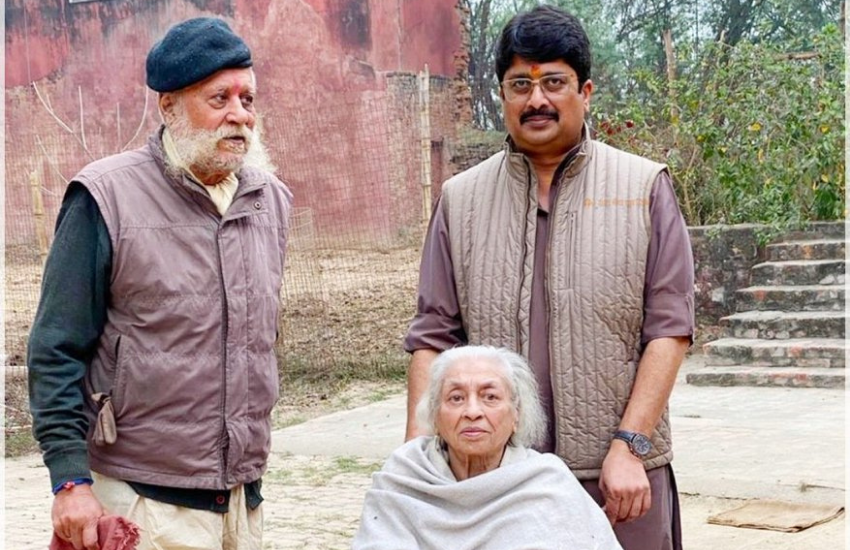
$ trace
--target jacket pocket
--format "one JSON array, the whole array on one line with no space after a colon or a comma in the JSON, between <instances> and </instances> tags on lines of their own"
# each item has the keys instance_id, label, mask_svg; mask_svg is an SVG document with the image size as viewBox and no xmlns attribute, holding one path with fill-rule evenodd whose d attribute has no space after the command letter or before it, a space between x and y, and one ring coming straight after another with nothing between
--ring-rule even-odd
<instances>
[{"instance_id":1,"label":"jacket pocket","mask_svg":"<svg viewBox=\"0 0 850 550\"><path fill-rule=\"evenodd\" d=\"M125 403L124 402L126 379L125 366L125 353L123 349L123 337L119 335L116 341L114 349L115 363L115 371L113 384L110 393L111 400L114 411L114 415L116 419L120 417L123 411Z\"/></svg>"},{"instance_id":2,"label":"jacket pocket","mask_svg":"<svg viewBox=\"0 0 850 550\"><path fill-rule=\"evenodd\" d=\"M567 222L567 255L566 284L566 288L573 289L575 284L575 278L577 269L578 257L578 248L576 226L576 212L569 212Z\"/></svg>"}]
</instances>

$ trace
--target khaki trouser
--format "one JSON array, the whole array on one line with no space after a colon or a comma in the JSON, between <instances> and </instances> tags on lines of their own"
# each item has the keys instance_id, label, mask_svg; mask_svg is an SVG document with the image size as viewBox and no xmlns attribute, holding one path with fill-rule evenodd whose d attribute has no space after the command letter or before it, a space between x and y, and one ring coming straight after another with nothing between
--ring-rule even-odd
<instances>
[{"instance_id":1,"label":"khaki trouser","mask_svg":"<svg viewBox=\"0 0 850 550\"><path fill-rule=\"evenodd\" d=\"M156 501L139 496L127 483L92 472L94 482L92 490L108 513L124 516L140 526L140 541L137 550L262 550L262 528L263 524L262 505L253 510L247 508L243 485L232 489L229 504L229 511L225 514L182 507Z\"/></svg>"}]
</instances>

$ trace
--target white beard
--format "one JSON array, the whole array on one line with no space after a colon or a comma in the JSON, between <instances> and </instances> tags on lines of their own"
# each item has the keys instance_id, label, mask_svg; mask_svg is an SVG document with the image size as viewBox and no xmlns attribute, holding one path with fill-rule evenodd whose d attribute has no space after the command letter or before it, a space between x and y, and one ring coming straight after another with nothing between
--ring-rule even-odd
<instances>
[{"instance_id":1,"label":"white beard","mask_svg":"<svg viewBox=\"0 0 850 550\"><path fill-rule=\"evenodd\" d=\"M243 165L274 173L276 170L261 139L261 125L258 117L254 130L244 125L223 123L217 130L209 130L193 128L181 108L175 105L175 111L171 119L166 125L180 159L185 166L204 173L222 172L231 173L238 171ZM244 138L244 144L221 141L236 136Z\"/></svg>"}]
</instances>

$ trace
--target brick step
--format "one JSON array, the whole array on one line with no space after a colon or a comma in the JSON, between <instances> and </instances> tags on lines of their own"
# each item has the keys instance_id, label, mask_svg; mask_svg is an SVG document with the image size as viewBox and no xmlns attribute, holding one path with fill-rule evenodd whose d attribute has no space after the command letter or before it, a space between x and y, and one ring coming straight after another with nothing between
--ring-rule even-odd
<instances>
[{"instance_id":1,"label":"brick step","mask_svg":"<svg viewBox=\"0 0 850 550\"><path fill-rule=\"evenodd\" d=\"M718 366L751 365L765 367L845 368L845 355L848 348L847 341L839 338L795 338L784 340L774 340L731 338L723 338L703 345L703 352L706 356L706 364Z\"/></svg>"},{"instance_id":2,"label":"brick step","mask_svg":"<svg viewBox=\"0 0 850 550\"><path fill-rule=\"evenodd\" d=\"M736 294L737 302L737 311L742 312L754 310L764 311L769 310L798 311L843 311L845 306L845 288L841 285L816 285L774 286L755 286L738 290Z\"/></svg>"},{"instance_id":3,"label":"brick step","mask_svg":"<svg viewBox=\"0 0 850 550\"><path fill-rule=\"evenodd\" d=\"M803 229L786 233L780 238L784 241L815 240L845 239L847 232L847 224L843 221L834 221L832 222L811 222Z\"/></svg>"},{"instance_id":4,"label":"brick step","mask_svg":"<svg viewBox=\"0 0 850 550\"><path fill-rule=\"evenodd\" d=\"M821 240L810 240L788 241L767 245L766 249L768 261L816 260L823 260L832 259L837 260L845 258L845 241L842 239L823 239Z\"/></svg>"},{"instance_id":5,"label":"brick step","mask_svg":"<svg viewBox=\"0 0 850 550\"><path fill-rule=\"evenodd\" d=\"M846 260L799 260L797 261L766 262L755 265L751 270L752 276L751 281L753 285L761 286L772 285L843 285L845 281Z\"/></svg>"},{"instance_id":6,"label":"brick step","mask_svg":"<svg viewBox=\"0 0 850 550\"><path fill-rule=\"evenodd\" d=\"M804 312L766 311L748 311L721 318L721 325L726 327L730 336L737 338L776 340L785 340L793 338L820 338L841 339L845 338L845 328L848 317L844 311L818 311Z\"/></svg>"},{"instance_id":7,"label":"brick step","mask_svg":"<svg viewBox=\"0 0 850 550\"><path fill-rule=\"evenodd\" d=\"M748 365L738 365L736 366L706 366L699 370L686 375L687 383L697 386L756 386L779 387L824 388L844 389L845 385L845 371L841 369L814 368L774 367L763 367Z\"/></svg>"}]
</instances>

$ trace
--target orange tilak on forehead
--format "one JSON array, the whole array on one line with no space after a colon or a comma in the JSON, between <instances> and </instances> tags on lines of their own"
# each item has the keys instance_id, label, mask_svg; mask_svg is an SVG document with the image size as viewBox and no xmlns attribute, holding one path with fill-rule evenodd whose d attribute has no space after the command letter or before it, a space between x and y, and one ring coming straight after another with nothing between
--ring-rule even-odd
<instances>
[{"instance_id":1,"label":"orange tilak on forehead","mask_svg":"<svg viewBox=\"0 0 850 550\"><path fill-rule=\"evenodd\" d=\"M241 95L246 87L242 84L238 82L228 82L219 90L229 95Z\"/></svg>"},{"instance_id":2,"label":"orange tilak on forehead","mask_svg":"<svg viewBox=\"0 0 850 550\"><path fill-rule=\"evenodd\" d=\"M542 72L539 65L535 64L532 64L530 70L530 76L534 79L538 79L542 76Z\"/></svg>"},{"instance_id":3,"label":"orange tilak on forehead","mask_svg":"<svg viewBox=\"0 0 850 550\"><path fill-rule=\"evenodd\" d=\"M231 88L236 95L240 95L244 93L251 93L251 84L235 83Z\"/></svg>"}]
</instances>

